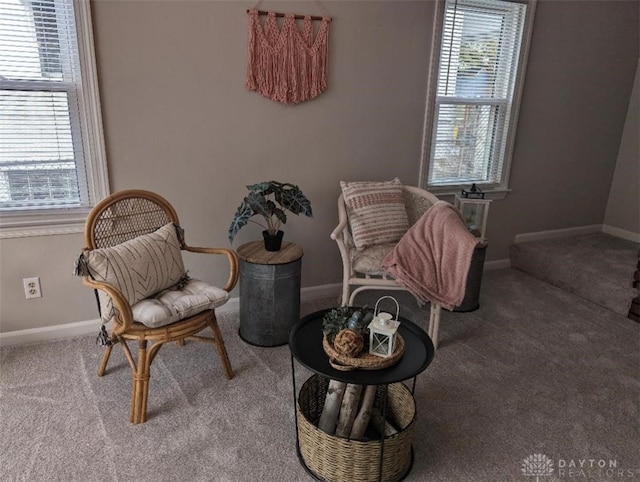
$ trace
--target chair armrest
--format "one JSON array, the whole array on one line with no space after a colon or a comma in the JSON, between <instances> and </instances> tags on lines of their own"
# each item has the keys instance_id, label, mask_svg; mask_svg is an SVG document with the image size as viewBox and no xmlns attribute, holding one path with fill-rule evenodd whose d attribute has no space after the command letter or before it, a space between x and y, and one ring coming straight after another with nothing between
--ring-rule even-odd
<instances>
[{"instance_id":1,"label":"chair armrest","mask_svg":"<svg viewBox=\"0 0 640 482\"><path fill-rule=\"evenodd\" d=\"M345 229L347 228L347 219L343 219L339 223L330 234L331 239L338 241L338 238L343 238Z\"/></svg>"},{"instance_id":2,"label":"chair armrest","mask_svg":"<svg viewBox=\"0 0 640 482\"><path fill-rule=\"evenodd\" d=\"M338 199L338 214L339 222L330 235L331 238L337 243L342 260L343 266L343 280L348 280L352 275L351 259L349 252L349 245L351 245L351 239L348 227L348 218L342 194Z\"/></svg>"},{"instance_id":3,"label":"chair armrest","mask_svg":"<svg viewBox=\"0 0 640 482\"><path fill-rule=\"evenodd\" d=\"M186 251L196 253L222 255L226 255L229 265L229 274L224 290L230 292L235 286L238 280L239 272L239 262L237 254L234 250L226 248L217 248L195 247L184 245L183 248Z\"/></svg>"},{"instance_id":4,"label":"chair armrest","mask_svg":"<svg viewBox=\"0 0 640 482\"><path fill-rule=\"evenodd\" d=\"M114 334L118 335L129 329L133 324L133 316L131 307L119 289L110 284L104 282L93 280L87 276L83 276L82 279L83 284L91 288L105 292L111 299L119 315L117 315L113 318L118 326L114 325L113 332Z\"/></svg>"},{"instance_id":5,"label":"chair armrest","mask_svg":"<svg viewBox=\"0 0 640 482\"><path fill-rule=\"evenodd\" d=\"M347 228L348 222L348 218L342 194L338 199L338 216L339 222L330 235L331 239L337 241L340 237L341 241L345 239L345 235L344 233Z\"/></svg>"}]
</instances>

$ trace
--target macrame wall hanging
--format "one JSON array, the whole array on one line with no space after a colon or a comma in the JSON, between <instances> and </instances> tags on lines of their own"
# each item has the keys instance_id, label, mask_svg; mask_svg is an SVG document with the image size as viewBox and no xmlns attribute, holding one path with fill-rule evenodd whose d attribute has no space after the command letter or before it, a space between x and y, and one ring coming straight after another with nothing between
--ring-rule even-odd
<instances>
[{"instance_id":1,"label":"macrame wall hanging","mask_svg":"<svg viewBox=\"0 0 640 482\"><path fill-rule=\"evenodd\" d=\"M332 19L328 15L320 17L306 15L286 14L257 10L262 0L253 9L247 10L249 17L248 69L246 85L249 90L257 92L275 101L287 104L294 104L313 99L326 90L327 84L328 42L329 24ZM314 39L313 21L320 21L317 32ZM298 27L296 19L302 19L301 28ZM284 17L280 26L277 17ZM266 16L263 24L260 20L260 16ZM316 2L321 8L325 10L320 3Z\"/></svg>"}]
</instances>

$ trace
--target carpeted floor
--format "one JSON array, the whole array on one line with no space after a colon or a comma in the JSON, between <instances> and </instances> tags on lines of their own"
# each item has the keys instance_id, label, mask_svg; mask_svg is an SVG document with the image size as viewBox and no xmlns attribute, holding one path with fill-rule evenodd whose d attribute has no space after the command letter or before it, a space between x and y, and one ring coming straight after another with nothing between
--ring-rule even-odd
<instances>
[{"instance_id":1,"label":"carpeted floor","mask_svg":"<svg viewBox=\"0 0 640 482\"><path fill-rule=\"evenodd\" d=\"M514 269L485 272L479 310L469 313L443 313L440 347L430 367L417 379L417 434L414 442L415 462L407 481L570 481L640 480L639 400L640 330L639 324ZM236 377L227 382L213 347L196 343L163 347L152 366L148 422L134 427L128 421L131 375L120 348L115 350L106 376L95 376L101 352L91 337L1 349L0 358L0 481L311 481L295 455L294 414L289 347L261 348L243 343L237 335L238 321L234 314L221 315L221 325ZM546 456L553 464L553 474L539 477L523 472L523 460L536 453ZM429 308L418 308L413 298L401 294L401 315L425 326ZM303 305L304 314L332 305L333 299ZM379 294L358 299L373 306ZM309 374L304 369L296 369L301 383Z\"/></svg>"},{"instance_id":2,"label":"carpeted floor","mask_svg":"<svg viewBox=\"0 0 640 482\"><path fill-rule=\"evenodd\" d=\"M623 316L627 316L633 299L639 294L632 285L633 275L636 268L640 244L604 233L599 232L582 235L570 236L513 244L510 249L511 266L593 302Z\"/></svg>"}]
</instances>

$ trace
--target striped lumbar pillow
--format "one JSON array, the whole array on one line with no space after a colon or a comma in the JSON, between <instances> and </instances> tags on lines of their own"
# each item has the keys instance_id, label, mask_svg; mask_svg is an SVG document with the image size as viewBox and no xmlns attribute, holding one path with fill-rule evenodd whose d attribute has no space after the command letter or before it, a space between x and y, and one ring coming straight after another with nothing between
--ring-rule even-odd
<instances>
[{"instance_id":1,"label":"striped lumbar pillow","mask_svg":"<svg viewBox=\"0 0 640 482\"><path fill-rule=\"evenodd\" d=\"M137 237L115 246L86 251L82 254L88 273L94 280L105 282L119 289L127 301L132 305L146 298L181 282L186 275L175 225L169 223L153 232ZM115 314L113 305L109 296L99 291L102 322L107 323Z\"/></svg>"},{"instance_id":2,"label":"striped lumbar pillow","mask_svg":"<svg viewBox=\"0 0 640 482\"><path fill-rule=\"evenodd\" d=\"M409 224L403 198L402 185L400 179L396 178L390 181L382 182L340 182L354 242L357 249L361 249L371 246L399 241L408 229Z\"/></svg>"}]
</instances>

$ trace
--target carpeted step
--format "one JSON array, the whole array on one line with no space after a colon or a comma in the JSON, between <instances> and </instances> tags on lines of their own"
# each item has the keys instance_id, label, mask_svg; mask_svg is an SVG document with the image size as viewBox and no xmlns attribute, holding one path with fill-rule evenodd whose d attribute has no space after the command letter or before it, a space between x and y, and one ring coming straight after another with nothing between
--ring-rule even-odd
<instances>
[{"instance_id":1,"label":"carpeted step","mask_svg":"<svg viewBox=\"0 0 640 482\"><path fill-rule=\"evenodd\" d=\"M559 238L518 243L511 246L510 255L512 266L548 283L563 289L626 317L629 312L632 301L638 294L632 283L640 244L603 233L593 233L585 235L570 236Z\"/></svg>"}]
</instances>

